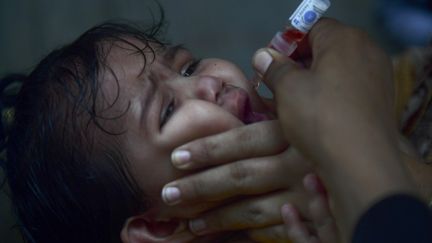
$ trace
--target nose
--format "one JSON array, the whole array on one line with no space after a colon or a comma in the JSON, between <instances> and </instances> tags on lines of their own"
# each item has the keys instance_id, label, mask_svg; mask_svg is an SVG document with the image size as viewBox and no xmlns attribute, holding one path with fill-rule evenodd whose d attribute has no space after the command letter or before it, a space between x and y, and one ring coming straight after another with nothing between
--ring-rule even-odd
<instances>
[{"instance_id":1,"label":"nose","mask_svg":"<svg viewBox=\"0 0 432 243\"><path fill-rule=\"evenodd\" d=\"M197 99L201 99L210 102L215 103L217 102L217 98L220 92L222 91L223 87L223 82L220 80L214 77L208 76L200 76L202 77L198 77L196 84L195 91L195 95Z\"/></svg>"}]
</instances>

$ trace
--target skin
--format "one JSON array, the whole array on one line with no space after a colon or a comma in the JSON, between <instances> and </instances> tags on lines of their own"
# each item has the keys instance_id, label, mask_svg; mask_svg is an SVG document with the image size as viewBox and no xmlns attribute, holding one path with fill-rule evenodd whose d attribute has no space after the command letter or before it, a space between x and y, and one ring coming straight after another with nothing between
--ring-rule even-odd
<instances>
[{"instance_id":1,"label":"skin","mask_svg":"<svg viewBox=\"0 0 432 243\"><path fill-rule=\"evenodd\" d=\"M338 230L331 212L327 193L320 182L320 180L315 174L308 174L303 180L305 188L313 194L314 196L308 204L308 209L311 214L313 225L312 230L304 220L302 216L295 206L289 203L285 204L281 209L281 213L283 217L287 233L294 243L335 243L340 242L338 238L339 237Z\"/></svg>"},{"instance_id":2,"label":"skin","mask_svg":"<svg viewBox=\"0 0 432 243\"><path fill-rule=\"evenodd\" d=\"M338 239L348 242L358 218L369 206L381 198L393 193L406 193L419 196L416 188L420 188L422 197L429 200L432 195L430 179L432 174L430 168L420 162L418 157L409 144L398 131L393 112L393 104L394 98L391 65L388 57L363 32L331 20L323 20L316 25L310 34L307 45L299 49L299 62L308 63L308 69L302 70L292 61L268 49L263 50L271 55L270 61L264 61L255 55L253 65L269 87L275 92L279 116L283 117L281 123L273 124L263 122L238 128L216 135L195 140L176 148L173 153L173 165L182 170L188 170L223 164L229 167L241 164L244 179L235 178L233 174L218 167L209 169L192 177L180 179L167 184L165 188L174 186L181 191L180 201L185 204L195 201L204 201L216 197L229 197L232 193L232 189L256 188L257 184L267 183L277 185L275 178L284 177L289 180L288 171L292 172L296 167L284 170L282 166L275 166L264 171L252 163L242 164L245 154L264 155L275 154L274 148L288 141L305 156L314 161L314 166L323 179L336 208L342 209L336 215L336 221L341 227L339 235L335 226L329 219L328 205L323 202L321 194L311 189L314 198L306 210L298 210L298 206L290 204L297 215L303 216L300 221L299 217L290 218L286 210L281 210L287 225L284 230L294 242L307 242L311 239L318 239L325 243L334 242ZM224 222L239 222L248 211L238 207L238 213L228 218L221 217L226 211L220 210L218 214L211 213L200 217L205 223L210 232L224 229ZM181 161L174 156L179 152L189 152L189 158ZM303 219L307 210L312 219L314 230L310 231L311 225ZM239 149L236 142L243 137L248 137ZM332 117L344 117L344 119L325 119ZM217 181L211 175L218 175ZM354 62L346 62L348 57Z\"/></svg>"},{"instance_id":3,"label":"skin","mask_svg":"<svg viewBox=\"0 0 432 243\"><path fill-rule=\"evenodd\" d=\"M303 209L309 195L303 188L301 179L311 167L292 149L287 149L287 143L281 139L280 132L276 121L266 121L266 130L259 129L267 139L273 141L266 146L248 153L249 147L247 141L237 146L239 150L245 149L241 162L233 165L225 165L218 168L225 173L238 174L238 186L232 188L231 193L224 193L213 198L173 207L165 205L160 195L163 186L170 181L180 178L194 178L195 170L181 171L171 165L171 153L173 149L192 140L220 133L230 129L244 126L245 120L269 120L272 116L249 82L238 67L231 63L220 59L203 59L193 73L188 70L195 60L191 53L185 49L171 48L166 49L155 47L157 53L154 60L147 63L142 73L143 58L120 43L111 49L107 59L107 65L113 70L103 73L102 93L106 101L103 105L112 116L123 114L129 105L128 111L120 118L113 121L107 121L107 126L115 130L126 131L118 138L121 149L127 154L133 176L151 204L151 209L144 213L128 220L121 235L124 242L136 242L142 234L139 222L176 220L178 224L174 236L165 238L163 242L187 242L195 240L209 243L213 238L200 236L203 232L192 232L193 228L186 220L201 215L215 219L214 223L219 222L218 230L206 230L205 234L243 229L251 240L264 242L286 242L287 238L283 230L282 219L278 210L284 202L289 201ZM272 177L278 179L269 184L269 180L258 180L256 185L240 188L242 178L247 180L247 174L238 170L246 165L252 165L263 171L275 172ZM242 116L245 96L250 102L251 111L247 118ZM292 178L287 181L286 174L280 171L292 170ZM172 108L173 113L163 122L165 113ZM144 46L139 41L131 39L139 48ZM239 219L238 215L243 212L246 217ZM148 60L152 60L151 53L146 53ZM249 195L244 200L238 195ZM215 181L221 179L212 174ZM112 105L118 94L118 101ZM118 87L114 77L118 79Z\"/></svg>"},{"instance_id":4,"label":"skin","mask_svg":"<svg viewBox=\"0 0 432 243\"><path fill-rule=\"evenodd\" d=\"M255 67L265 76L264 80L275 92L276 101L284 135L305 155L312 160L330 193L335 203L336 215L340 228L343 242L348 242L360 216L374 203L392 194L402 194L419 195L405 165L401 137L394 118L394 93L391 60L361 31L344 25L332 20L322 20L314 27L309 36L310 49L313 54L311 67L306 69L299 68L294 62L271 50L263 50L269 55L270 59L258 53L255 57Z\"/></svg>"},{"instance_id":5,"label":"skin","mask_svg":"<svg viewBox=\"0 0 432 243\"><path fill-rule=\"evenodd\" d=\"M193 75L186 77L182 74L195 60L191 53L185 49L178 49L171 61L165 56L170 50L160 50L153 62L147 64L143 73L141 71L144 64L141 56L120 48L113 48L109 54L108 63L119 80L120 90L119 100L113 109L121 113L130 101L130 108L121 122L123 127L127 127L126 133L121 137L122 145L132 165L132 170L136 172L135 177L146 193L152 198L159 198L161 187L171 179L184 175L170 165L170 151L177 146L193 139L213 134L243 125L240 117L241 99L246 96L250 99L253 109L257 111L263 111L265 107L241 71L231 63L217 59L205 59L200 62ZM117 89L114 77L106 71L102 88L110 102L115 99ZM167 109L172 109L172 113L167 119L166 123L162 125L162 119ZM138 46L143 47L139 42L135 41Z\"/></svg>"}]
</instances>

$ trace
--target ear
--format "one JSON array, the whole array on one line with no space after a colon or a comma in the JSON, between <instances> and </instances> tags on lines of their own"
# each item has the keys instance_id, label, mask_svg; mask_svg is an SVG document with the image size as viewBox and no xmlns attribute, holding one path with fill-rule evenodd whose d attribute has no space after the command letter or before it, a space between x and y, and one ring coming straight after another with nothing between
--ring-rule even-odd
<instances>
[{"instance_id":1,"label":"ear","mask_svg":"<svg viewBox=\"0 0 432 243\"><path fill-rule=\"evenodd\" d=\"M173 220L157 219L151 218L145 215L141 215L139 216L135 216L128 219L122 229L121 234L121 239L123 243L153 243L162 242L166 243L173 242L179 243L188 242L192 241L195 237L192 233L190 233L187 226L187 222L182 222L178 220Z\"/></svg>"}]
</instances>

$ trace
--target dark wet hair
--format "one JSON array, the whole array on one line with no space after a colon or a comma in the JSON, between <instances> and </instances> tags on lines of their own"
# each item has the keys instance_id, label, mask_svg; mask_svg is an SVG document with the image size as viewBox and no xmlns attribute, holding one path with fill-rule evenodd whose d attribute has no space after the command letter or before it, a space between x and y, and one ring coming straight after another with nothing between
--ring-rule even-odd
<instances>
[{"instance_id":1,"label":"dark wet hair","mask_svg":"<svg viewBox=\"0 0 432 243\"><path fill-rule=\"evenodd\" d=\"M159 40L164 21L162 9L161 16L152 27L142 30L136 26L122 23L106 23L90 29L71 44L54 51L42 60L28 76L18 75L8 76L0 81L1 97L0 106L8 112L2 112L2 126L0 130L2 136L1 149L7 153L3 165L10 189L10 196L19 219L18 226L27 242L75 242L119 242L121 229L126 219L135 214L146 210L148 206L143 201L144 196L133 179L129 170L127 158L123 155L117 145L116 139L122 131L113 131L104 126L104 122L119 119L124 113L112 117L103 115L100 105L101 101L99 74L103 71L112 71L105 62L109 49L120 42L141 54L146 62L146 53L156 54L150 44L165 45ZM7 88L18 81L23 84L17 96L7 92ZM130 37L143 42L146 48L141 48L130 42ZM100 139L99 133L104 135L106 139ZM108 109L118 100L109 104Z\"/></svg>"}]
</instances>

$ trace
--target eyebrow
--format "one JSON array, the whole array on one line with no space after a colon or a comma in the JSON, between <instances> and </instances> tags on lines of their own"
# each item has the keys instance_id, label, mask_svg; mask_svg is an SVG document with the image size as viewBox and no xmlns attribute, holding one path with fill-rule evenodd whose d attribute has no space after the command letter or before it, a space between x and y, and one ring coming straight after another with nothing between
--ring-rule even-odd
<instances>
[{"instance_id":1,"label":"eyebrow","mask_svg":"<svg viewBox=\"0 0 432 243\"><path fill-rule=\"evenodd\" d=\"M180 44L178 45L172 46L167 48L162 58L170 63L172 63L173 62L175 58L178 53L178 52L183 51L188 51L188 49L183 46L185 45Z\"/></svg>"}]
</instances>

